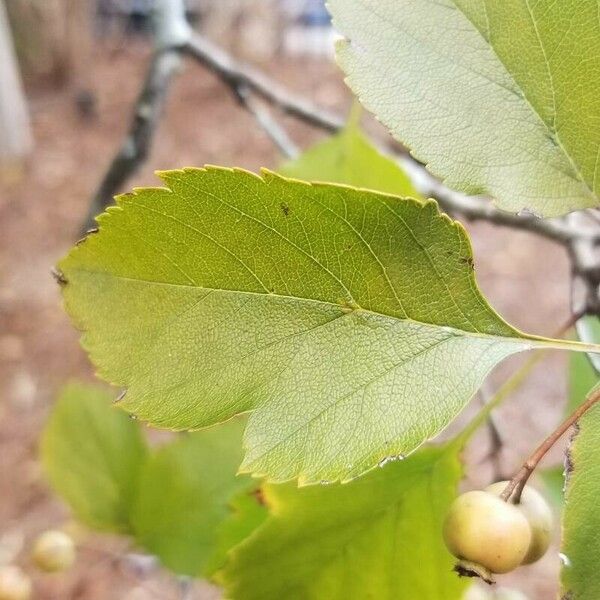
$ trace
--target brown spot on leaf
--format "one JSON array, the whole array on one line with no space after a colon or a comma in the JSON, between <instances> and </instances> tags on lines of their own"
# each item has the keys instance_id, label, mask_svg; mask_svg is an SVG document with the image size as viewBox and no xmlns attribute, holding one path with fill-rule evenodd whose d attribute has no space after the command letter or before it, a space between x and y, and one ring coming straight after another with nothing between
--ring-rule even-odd
<instances>
[{"instance_id":1,"label":"brown spot on leaf","mask_svg":"<svg viewBox=\"0 0 600 600\"><path fill-rule=\"evenodd\" d=\"M258 487L250 492L250 493L256 500L261 506L266 506L266 500L262 488Z\"/></svg>"}]
</instances>

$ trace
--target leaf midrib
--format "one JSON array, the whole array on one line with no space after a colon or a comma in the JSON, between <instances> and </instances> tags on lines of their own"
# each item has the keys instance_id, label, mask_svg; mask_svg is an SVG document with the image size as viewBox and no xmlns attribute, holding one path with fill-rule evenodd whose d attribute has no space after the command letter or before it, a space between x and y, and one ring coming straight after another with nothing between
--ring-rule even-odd
<instances>
[{"instance_id":1,"label":"leaf midrib","mask_svg":"<svg viewBox=\"0 0 600 600\"><path fill-rule=\"evenodd\" d=\"M546 347L553 342L563 342L563 340L546 340L545 338L526 334L515 330L516 335L512 337L489 333L468 331L455 327L419 321L409 317L402 318L361 307L352 307L337 303L309 298L299 297L270 292L259 292L208 287L179 283L155 281L113 274L105 272L79 268L72 268L71 272L84 273L88 275L111 278L136 283L206 291L210 293L219 293L235 295L245 295L286 300L294 302L312 304L331 307L347 313L363 313L398 322L407 322L420 326L447 331L457 337L462 337L466 336L475 338L490 339L518 344L529 343Z\"/></svg>"}]
</instances>

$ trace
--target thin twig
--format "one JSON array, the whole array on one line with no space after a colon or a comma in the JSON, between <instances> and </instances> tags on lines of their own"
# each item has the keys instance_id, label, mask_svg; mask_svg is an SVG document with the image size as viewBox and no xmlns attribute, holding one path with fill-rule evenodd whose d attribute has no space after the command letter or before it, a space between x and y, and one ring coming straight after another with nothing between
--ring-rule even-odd
<instances>
[{"instance_id":1,"label":"thin twig","mask_svg":"<svg viewBox=\"0 0 600 600\"><path fill-rule=\"evenodd\" d=\"M201 63L231 87L236 88L244 87L261 97L282 111L318 128L331 132L335 132L341 129L345 122L343 118L314 104L299 96L292 94L285 88L262 73L235 60L225 51L202 36L196 34L192 36L183 49L192 57Z\"/></svg>"},{"instance_id":2,"label":"thin twig","mask_svg":"<svg viewBox=\"0 0 600 600\"><path fill-rule=\"evenodd\" d=\"M295 158L300 154L299 150L287 133L272 116L268 109L256 102L247 88L243 87L234 90L239 101L254 118L259 125L280 151L284 157L291 159Z\"/></svg>"},{"instance_id":3,"label":"thin twig","mask_svg":"<svg viewBox=\"0 0 600 600\"><path fill-rule=\"evenodd\" d=\"M513 503L519 503L523 489L527 481L543 457L571 426L575 424L580 418L600 400L600 389L595 389L587 398L585 402L566 419L542 442L525 462L517 473L510 481L500 496L505 502L512 498Z\"/></svg>"}]
</instances>

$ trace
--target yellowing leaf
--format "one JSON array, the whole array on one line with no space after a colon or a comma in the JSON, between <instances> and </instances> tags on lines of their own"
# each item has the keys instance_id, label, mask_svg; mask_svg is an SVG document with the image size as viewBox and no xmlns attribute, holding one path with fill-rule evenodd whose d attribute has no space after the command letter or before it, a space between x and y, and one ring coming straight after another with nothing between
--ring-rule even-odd
<instances>
[{"instance_id":1,"label":"yellowing leaf","mask_svg":"<svg viewBox=\"0 0 600 600\"><path fill-rule=\"evenodd\" d=\"M489 306L475 285L470 244L462 227L438 211L436 204L328 184L306 184L264 172L262 178L247 172L213 167L161 173L168 189L142 189L120 198L118 207L99 217L100 231L88 237L60 265L67 308L84 334L84 343L102 376L128 390L120 406L156 425L179 429L201 428L249 411L243 470L281 480L298 477L303 481L350 479L388 457L409 453L444 427L464 407L489 370L507 355L536 346L590 349L570 342L551 342L523 335L503 321Z\"/></svg>"},{"instance_id":2,"label":"yellowing leaf","mask_svg":"<svg viewBox=\"0 0 600 600\"><path fill-rule=\"evenodd\" d=\"M600 186L600 99L597 92L600 85L600 24L597 0L434 0L328 0L336 28L347 38L338 45L338 59L350 86L368 108L437 175L451 187L473 194L486 193L497 199L499 207L516 212L525 208L548 217L597 205Z\"/></svg>"}]
</instances>

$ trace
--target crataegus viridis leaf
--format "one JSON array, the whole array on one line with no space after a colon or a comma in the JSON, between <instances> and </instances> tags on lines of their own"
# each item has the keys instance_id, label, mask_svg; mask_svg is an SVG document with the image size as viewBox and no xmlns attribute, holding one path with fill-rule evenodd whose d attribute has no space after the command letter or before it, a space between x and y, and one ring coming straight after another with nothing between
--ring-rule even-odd
<instances>
[{"instance_id":1,"label":"crataegus viridis leaf","mask_svg":"<svg viewBox=\"0 0 600 600\"><path fill-rule=\"evenodd\" d=\"M375 598L379 600L417 599L422 600L459 600L468 584L451 571L455 561L444 546L441 533L444 517L455 495L462 471L458 458L459 448L455 446L422 449L404 461L391 463L345 485L314 486L299 488L294 484L264 486L263 493L270 511L269 517L249 538L233 549L225 568L217 577L231 600L288 600L302 598L318 600L365 600Z\"/></svg>"},{"instance_id":2,"label":"crataegus viridis leaf","mask_svg":"<svg viewBox=\"0 0 600 600\"><path fill-rule=\"evenodd\" d=\"M600 494L600 460L598 460L600 444L600 406L596 406L583 416L570 446L566 470L566 488L562 527L562 546L563 560L562 577L563 597L572 600L590 600L597 597L600 589L600 570L598 569L600 552L600 511L598 511L598 498Z\"/></svg>"},{"instance_id":3,"label":"crataegus viridis leaf","mask_svg":"<svg viewBox=\"0 0 600 600\"><path fill-rule=\"evenodd\" d=\"M439 211L436 204L341 186L290 181L266 171L260 176L239 170L210 167L161 173L167 188L141 189L119 198L118 205L99 217L100 232L90 235L59 264L67 308L84 334L84 344L103 377L128 389L121 406L156 425L185 430L204 427L250 411L244 442L246 451L242 469L280 481L298 476L303 481L347 479L366 471L387 457L406 454L442 429L465 405L490 369L508 355L535 346L571 347L574 343L545 341L518 333L492 310L476 287L470 243L462 227Z\"/></svg>"},{"instance_id":4,"label":"crataegus viridis leaf","mask_svg":"<svg viewBox=\"0 0 600 600\"><path fill-rule=\"evenodd\" d=\"M501 0L328 0L336 29L347 38L338 45L337 55L350 87L368 108L437 175L451 187L473 194L485 193L494 197L501 208L517 212L525 208L547 217L599 205L600 136L600 24L597 0Z\"/></svg>"},{"instance_id":5,"label":"crataegus viridis leaf","mask_svg":"<svg viewBox=\"0 0 600 600\"><path fill-rule=\"evenodd\" d=\"M235 476L241 459L241 437L244 423L239 418L220 426L187 435L159 449L148 460L142 470L136 498L131 511L133 532L138 544L159 558L164 566L177 573L192 576L210 575L215 568L220 567L229 548L247 536L264 518L263 512L251 492L257 485L247 476ZM249 517L242 519L237 518L237 506L231 506L232 500L236 505L243 501L238 495L248 496L248 504L252 505L252 511L247 510Z\"/></svg>"},{"instance_id":6,"label":"crataegus viridis leaf","mask_svg":"<svg viewBox=\"0 0 600 600\"><path fill-rule=\"evenodd\" d=\"M114 396L108 391L80 383L71 383L62 391L53 409L41 439L41 458L43 466L52 486L69 504L75 516L85 524L95 529L130 532L130 510L132 499L135 493L140 470L147 456L147 448L138 426L124 413L111 405Z\"/></svg>"},{"instance_id":7,"label":"crataegus viridis leaf","mask_svg":"<svg viewBox=\"0 0 600 600\"><path fill-rule=\"evenodd\" d=\"M351 185L397 195L415 197L417 194L409 178L394 161L377 151L355 124L350 124L346 129L307 150L298 158L284 164L279 171L283 175L309 181L321 181Z\"/></svg>"}]
</instances>

